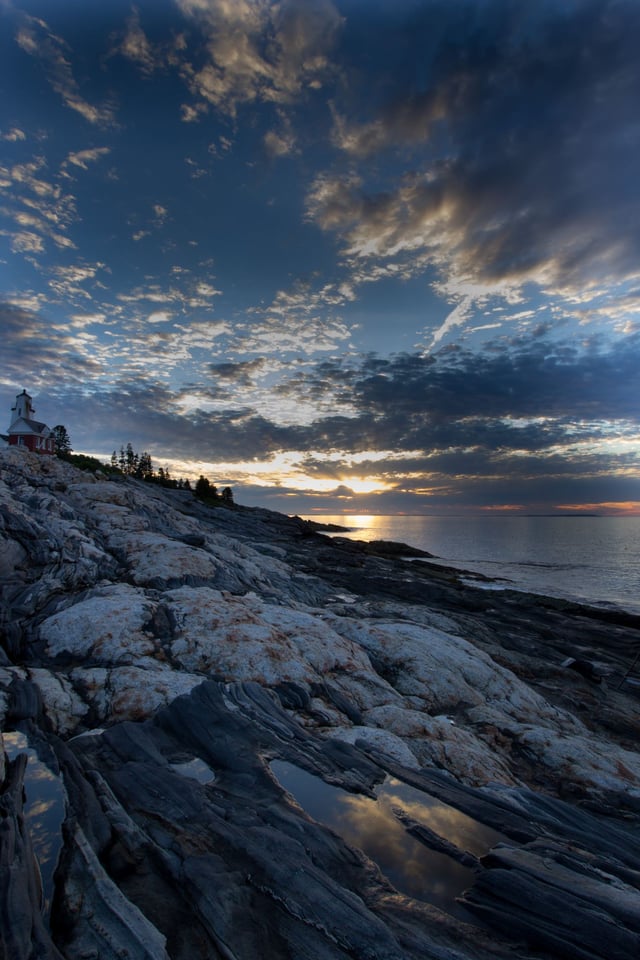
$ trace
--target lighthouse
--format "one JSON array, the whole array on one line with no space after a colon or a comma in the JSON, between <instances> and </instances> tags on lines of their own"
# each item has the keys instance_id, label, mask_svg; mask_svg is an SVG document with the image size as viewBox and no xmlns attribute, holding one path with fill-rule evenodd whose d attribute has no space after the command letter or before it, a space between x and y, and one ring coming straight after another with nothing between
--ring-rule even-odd
<instances>
[{"instance_id":1,"label":"lighthouse","mask_svg":"<svg viewBox=\"0 0 640 960\"><path fill-rule=\"evenodd\" d=\"M8 431L8 442L10 446L16 446L27 449L32 452L55 454L55 443L53 433L47 425L34 419L35 412L30 395L23 389L22 393L17 396L15 405L11 409L12 418Z\"/></svg>"}]
</instances>

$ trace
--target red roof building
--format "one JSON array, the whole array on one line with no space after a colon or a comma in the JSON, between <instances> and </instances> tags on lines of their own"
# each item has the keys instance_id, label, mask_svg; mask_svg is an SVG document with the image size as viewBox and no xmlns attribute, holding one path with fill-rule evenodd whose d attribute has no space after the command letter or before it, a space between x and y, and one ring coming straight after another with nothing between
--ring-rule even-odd
<instances>
[{"instance_id":1,"label":"red roof building","mask_svg":"<svg viewBox=\"0 0 640 960\"><path fill-rule=\"evenodd\" d=\"M45 424L33 419L35 411L32 405L32 398L24 391L16 397L16 403L12 410L12 419L8 431L8 444L25 448L33 452L48 454L55 454L55 439L52 430Z\"/></svg>"}]
</instances>

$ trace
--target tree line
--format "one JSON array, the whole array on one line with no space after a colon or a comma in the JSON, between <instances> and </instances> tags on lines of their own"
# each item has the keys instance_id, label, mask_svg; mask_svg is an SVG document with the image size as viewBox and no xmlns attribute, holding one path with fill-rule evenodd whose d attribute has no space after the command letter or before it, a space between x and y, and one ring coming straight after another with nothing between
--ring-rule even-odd
<instances>
[{"instance_id":1,"label":"tree line","mask_svg":"<svg viewBox=\"0 0 640 960\"><path fill-rule=\"evenodd\" d=\"M192 490L192 485L188 478L172 479L168 468L160 466L155 470L150 454L146 451L139 453L135 451L129 441L125 447L121 446L119 453L114 450L111 457L111 468L117 470L126 475L149 482L157 483L164 487ZM233 493L231 487L226 486L219 492L216 486L205 477L201 475L195 484L194 492L197 497L205 501L214 501L219 500L226 504L233 504Z\"/></svg>"},{"instance_id":2,"label":"tree line","mask_svg":"<svg viewBox=\"0 0 640 960\"><path fill-rule=\"evenodd\" d=\"M205 477L201 475L193 487L188 478L172 478L168 468L160 466L156 470L149 452L138 453L129 442L118 451L114 450L110 459L110 464L106 465L91 456L73 454L70 437L65 425L58 425L52 430L56 455L84 469L98 470L107 468L107 472L120 474L160 485L166 488L192 490L199 499L211 503L220 502L226 505L232 505L234 501L232 487L226 486L220 490Z\"/></svg>"}]
</instances>

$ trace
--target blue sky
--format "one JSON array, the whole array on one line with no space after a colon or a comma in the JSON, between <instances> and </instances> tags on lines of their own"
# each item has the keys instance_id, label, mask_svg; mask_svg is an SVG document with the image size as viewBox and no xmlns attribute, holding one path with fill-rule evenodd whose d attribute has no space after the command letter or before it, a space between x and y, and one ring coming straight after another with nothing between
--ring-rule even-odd
<instances>
[{"instance_id":1,"label":"blue sky","mask_svg":"<svg viewBox=\"0 0 640 960\"><path fill-rule=\"evenodd\" d=\"M640 5L634 0L289 0L103 0L5 0L0 5L0 403L7 412L23 387L32 394L39 418L68 426L74 449L106 458L129 441L175 473L232 484L239 502L299 513L640 512L640 194L636 169L640 143Z\"/></svg>"}]
</instances>

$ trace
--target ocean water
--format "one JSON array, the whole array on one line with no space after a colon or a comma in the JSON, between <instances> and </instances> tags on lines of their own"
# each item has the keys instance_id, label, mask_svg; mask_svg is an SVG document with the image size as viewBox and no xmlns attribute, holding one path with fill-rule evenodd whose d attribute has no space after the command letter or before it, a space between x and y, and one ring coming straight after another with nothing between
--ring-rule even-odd
<instances>
[{"instance_id":1,"label":"ocean water","mask_svg":"<svg viewBox=\"0 0 640 960\"><path fill-rule=\"evenodd\" d=\"M508 588L568 599L597 606L640 613L640 517L526 516L464 518L424 516L314 515L307 518L348 527L350 532L342 535L365 540L383 539L403 542L430 552L436 556L438 562L494 578L493 588Z\"/></svg>"}]
</instances>

